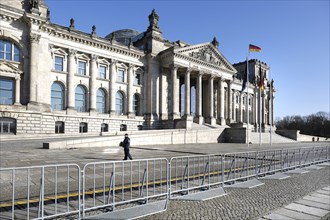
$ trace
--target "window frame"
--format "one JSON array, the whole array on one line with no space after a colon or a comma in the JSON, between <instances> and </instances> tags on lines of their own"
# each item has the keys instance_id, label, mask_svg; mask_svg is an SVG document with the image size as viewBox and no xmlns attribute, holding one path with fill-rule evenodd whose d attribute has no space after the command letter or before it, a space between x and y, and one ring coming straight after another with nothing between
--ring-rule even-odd
<instances>
[{"instance_id":1,"label":"window frame","mask_svg":"<svg viewBox=\"0 0 330 220\"><path fill-rule=\"evenodd\" d=\"M64 85L60 82L59 81L55 81L51 86L51 108L54 110L64 110L65 106L65 89ZM55 96L54 98L53 95L53 85L59 85L61 88L61 97L59 98ZM61 103L60 104L61 107L60 108L56 108L56 103L54 108L53 106L53 100L55 99L60 100ZM54 92L58 92L60 91L56 91Z\"/></svg>"},{"instance_id":2,"label":"window frame","mask_svg":"<svg viewBox=\"0 0 330 220\"><path fill-rule=\"evenodd\" d=\"M16 134L17 130L17 122L15 118L5 117L0 117L0 134ZM7 132L4 132L4 122L7 122Z\"/></svg>"},{"instance_id":3,"label":"window frame","mask_svg":"<svg viewBox=\"0 0 330 220\"><path fill-rule=\"evenodd\" d=\"M118 68L116 77L116 81L121 83L125 83L125 69L121 68ZM122 74L120 77L119 72L122 72Z\"/></svg>"},{"instance_id":4,"label":"window frame","mask_svg":"<svg viewBox=\"0 0 330 220\"><path fill-rule=\"evenodd\" d=\"M106 103L107 97L106 93L103 88L99 88L96 93L96 108L97 112L102 113L106 113ZM103 96L103 100L102 102L99 102L99 97L102 97L98 95L99 93L99 91L103 93L101 94L105 96ZM100 103L102 103L102 105L101 109L99 108L98 107Z\"/></svg>"},{"instance_id":5,"label":"window frame","mask_svg":"<svg viewBox=\"0 0 330 220\"><path fill-rule=\"evenodd\" d=\"M65 133L65 122L61 121L56 121L55 124L55 134L60 134Z\"/></svg>"},{"instance_id":6,"label":"window frame","mask_svg":"<svg viewBox=\"0 0 330 220\"><path fill-rule=\"evenodd\" d=\"M124 95L121 91L117 91L115 99L116 100L115 105L115 110L118 115L123 115L124 113L124 107L125 99L124 101L125 97ZM118 103L118 99L119 100L117 96L118 94L121 95L120 103ZM119 106L120 108L117 107Z\"/></svg>"},{"instance_id":7,"label":"window frame","mask_svg":"<svg viewBox=\"0 0 330 220\"><path fill-rule=\"evenodd\" d=\"M82 85L80 84L76 86L75 91L75 110L78 112L87 112L87 105L88 107L87 98L87 93L88 93L87 89ZM76 91L78 87L82 89L84 93L83 94L83 98L85 98L81 100L77 99L77 91ZM76 106L77 101L81 101L83 102L83 106L78 108L77 104Z\"/></svg>"},{"instance_id":8,"label":"window frame","mask_svg":"<svg viewBox=\"0 0 330 220\"><path fill-rule=\"evenodd\" d=\"M1 86L1 82L0 83L0 105L14 105L15 101L16 84L15 79L8 77L2 77L1 75L0 80L1 81L9 81L12 83L12 87L10 88L9 89ZM9 98L4 96L7 92L11 92L11 96ZM10 100L12 101L7 103L4 98L6 98L6 100Z\"/></svg>"},{"instance_id":9,"label":"window frame","mask_svg":"<svg viewBox=\"0 0 330 220\"><path fill-rule=\"evenodd\" d=\"M64 63L65 57L61 55L56 54L55 56L54 54L54 69L55 71L64 72ZM57 66L59 66L57 62L56 61L57 58L61 58L61 62L60 67L62 68L58 69L57 70Z\"/></svg>"},{"instance_id":10,"label":"window frame","mask_svg":"<svg viewBox=\"0 0 330 220\"><path fill-rule=\"evenodd\" d=\"M0 39L0 60L3 60L16 62L20 62L21 58L21 50L19 46L13 41L8 39ZM10 45L10 50L7 49L8 45ZM1 46L1 45L3 45L3 50ZM17 52L18 50L18 54ZM8 57L9 55L9 59Z\"/></svg>"},{"instance_id":11,"label":"window frame","mask_svg":"<svg viewBox=\"0 0 330 220\"><path fill-rule=\"evenodd\" d=\"M98 77L102 79L106 79L107 77L106 78L107 74L107 71L108 69L106 65L100 64L102 65L99 65ZM100 69L103 69L104 67L104 73L100 71L102 70ZM104 74L104 76L101 75Z\"/></svg>"},{"instance_id":12,"label":"window frame","mask_svg":"<svg viewBox=\"0 0 330 220\"><path fill-rule=\"evenodd\" d=\"M82 76L86 76L87 74L87 61L83 60L78 60L77 70L77 74ZM84 64L84 68L81 68L80 64ZM81 73L81 69L82 71L84 73Z\"/></svg>"}]
</instances>

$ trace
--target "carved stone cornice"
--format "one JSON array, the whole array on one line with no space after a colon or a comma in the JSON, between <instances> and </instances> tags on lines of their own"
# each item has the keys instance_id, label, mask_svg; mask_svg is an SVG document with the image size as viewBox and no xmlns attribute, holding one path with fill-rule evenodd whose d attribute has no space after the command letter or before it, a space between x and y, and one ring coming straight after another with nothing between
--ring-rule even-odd
<instances>
[{"instance_id":1,"label":"carved stone cornice","mask_svg":"<svg viewBox=\"0 0 330 220\"><path fill-rule=\"evenodd\" d=\"M77 30L71 30L69 31L67 27L62 26L54 24L46 24L41 27L41 30L49 34L49 36L63 39L69 41L89 46L100 49L105 50L123 55L132 57L138 59L142 58L145 55L143 51L138 50L132 46L129 50L126 45L122 45L119 43L114 42L110 43L108 39L103 38L96 36L91 39L91 34L82 32Z\"/></svg>"}]
</instances>

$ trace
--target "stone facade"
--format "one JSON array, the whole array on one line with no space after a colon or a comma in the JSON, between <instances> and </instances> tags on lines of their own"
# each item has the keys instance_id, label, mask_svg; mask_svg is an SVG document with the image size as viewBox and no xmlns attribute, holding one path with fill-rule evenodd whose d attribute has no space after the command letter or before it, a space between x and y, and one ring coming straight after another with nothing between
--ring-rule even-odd
<instances>
[{"instance_id":1,"label":"stone facade","mask_svg":"<svg viewBox=\"0 0 330 220\"><path fill-rule=\"evenodd\" d=\"M50 19L50 10L43 0L3 0L0 4L0 17L1 21L0 34L0 99L0 133L5 134L49 134L62 133L72 135L82 133L96 134L102 132L149 129L191 128L194 123L216 125L230 125L237 122L247 123L246 108L250 113L250 123L257 129L260 121L263 129L273 121L273 106L270 97L270 91L267 80L269 68L265 63L255 60L249 61L250 83L247 89L241 94L242 82L245 62L232 65L219 50L219 43L215 38L210 42L194 45L190 45L181 41L172 42L163 38L158 22L159 17L154 9L149 16L149 25L146 31L122 30L115 31L104 37L98 36L94 25L91 29L91 33L84 33L75 29L74 19L70 19L70 25L66 27L52 23ZM257 83L260 69L265 75L265 88L261 93Z\"/></svg>"}]
</instances>

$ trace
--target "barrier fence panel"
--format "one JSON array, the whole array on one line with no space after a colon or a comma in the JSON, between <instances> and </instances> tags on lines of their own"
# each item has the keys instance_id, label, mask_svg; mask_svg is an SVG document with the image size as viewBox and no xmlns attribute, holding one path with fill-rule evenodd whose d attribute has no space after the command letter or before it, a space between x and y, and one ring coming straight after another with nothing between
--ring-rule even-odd
<instances>
[{"instance_id":1,"label":"barrier fence panel","mask_svg":"<svg viewBox=\"0 0 330 220\"><path fill-rule=\"evenodd\" d=\"M330 147L328 146L325 146L321 147L315 147L314 150L314 163L319 163L324 162L328 160L329 160L330 154L329 149Z\"/></svg>"},{"instance_id":2,"label":"barrier fence panel","mask_svg":"<svg viewBox=\"0 0 330 220\"><path fill-rule=\"evenodd\" d=\"M78 165L74 164L61 164L59 165L33 166L29 167L5 168L0 168L0 219L39 219L52 218L72 214L77 214L80 219L80 169Z\"/></svg>"},{"instance_id":3,"label":"barrier fence panel","mask_svg":"<svg viewBox=\"0 0 330 220\"><path fill-rule=\"evenodd\" d=\"M259 162L258 152L245 152L241 153L235 153L225 154L224 157L224 172L223 174L224 178L224 182L230 182L242 179L245 179L256 175L257 171L257 166Z\"/></svg>"},{"instance_id":4,"label":"barrier fence panel","mask_svg":"<svg viewBox=\"0 0 330 220\"><path fill-rule=\"evenodd\" d=\"M258 151L257 170L257 174L259 175L263 175L278 172L276 171L281 171L282 165L281 160L282 162L282 150L272 150L270 151Z\"/></svg>"},{"instance_id":5,"label":"barrier fence panel","mask_svg":"<svg viewBox=\"0 0 330 220\"><path fill-rule=\"evenodd\" d=\"M160 200L167 199L168 195L168 160L164 158L158 159L135 160L127 161L103 162L88 163L83 167L83 217L88 211L105 208L109 211L112 211L136 206L138 205Z\"/></svg>"},{"instance_id":6,"label":"barrier fence panel","mask_svg":"<svg viewBox=\"0 0 330 220\"><path fill-rule=\"evenodd\" d=\"M203 155L201 156L189 156L175 157L171 158L170 163L170 193L171 197L173 197L188 194L194 190L201 190L209 189L213 186L221 184L222 180L222 155Z\"/></svg>"},{"instance_id":7,"label":"barrier fence panel","mask_svg":"<svg viewBox=\"0 0 330 220\"><path fill-rule=\"evenodd\" d=\"M300 162L301 166L308 166L314 163L314 149L315 151L314 147L308 147L304 148L301 148L300 151Z\"/></svg>"},{"instance_id":8,"label":"barrier fence panel","mask_svg":"<svg viewBox=\"0 0 330 220\"><path fill-rule=\"evenodd\" d=\"M282 151L282 168L283 172L285 170L293 169L300 166L300 148L295 148L297 149L286 149Z\"/></svg>"}]
</instances>

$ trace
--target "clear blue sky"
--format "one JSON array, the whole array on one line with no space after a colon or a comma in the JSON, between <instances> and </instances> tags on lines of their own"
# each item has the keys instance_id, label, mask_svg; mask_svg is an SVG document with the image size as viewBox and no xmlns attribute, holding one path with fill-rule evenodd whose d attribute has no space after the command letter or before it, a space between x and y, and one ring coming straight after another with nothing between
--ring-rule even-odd
<instances>
[{"instance_id":1,"label":"clear blue sky","mask_svg":"<svg viewBox=\"0 0 330 220\"><path fill-rule=\"evenodd\" d=\"M231 63L236 63L244 60L247 54L247 48L250 43L262 47L262 53L252 53L250 58L255 58L263 61L271 66L271 74L274 79L276 88L275 109L275 117L283 117L289 115L307 115L321 111L330 112L329 107L330 100L329 95L329 14L330 8L328 0L320 1L314 0L306 1L280 1L173 1L115 1L105 0L101 1L93 0L45 0L51 10L51 22L69 27L69 19L74 17L76 29L90 33L93 25L97 26L97 35L103 37L115 30L128 28L144 32L148 26L148 16L154 7L160 17L159 24L165 38L172 41L181 40L191 44L196 44L211 41L215 35L220 43L219 49Z\"/></svg>"}]
</instances>

